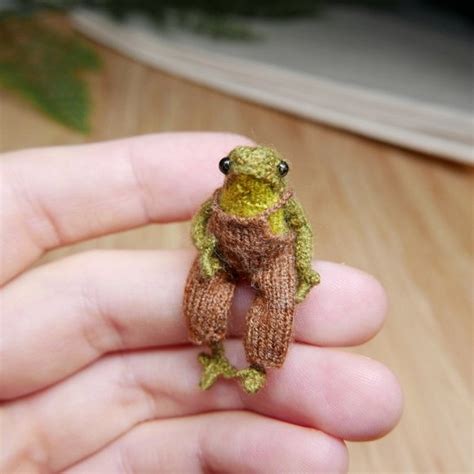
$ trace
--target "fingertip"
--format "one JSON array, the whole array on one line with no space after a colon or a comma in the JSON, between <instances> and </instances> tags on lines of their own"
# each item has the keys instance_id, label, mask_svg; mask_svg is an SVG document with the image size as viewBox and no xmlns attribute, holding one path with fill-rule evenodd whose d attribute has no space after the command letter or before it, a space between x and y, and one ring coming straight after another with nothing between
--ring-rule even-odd
<instances>
[{"instance_id":1,"label":"fingertip","mask_svg":"<svg viewBox=\"0 0 474 474\"><path fill-rule=\"evenodd\" d=\"M301 341L324 346L345 346L361 344L371 339L383 326L387 309L387 297L384 288L376 278L358 269L348 266L325 261L319 261L314 264L316 270L321 274L321 283L312 290L304 302L300 305L295 324L297 337Z\"/></svg>"},{"instance_id":2,"label":"fingertip","mask_svg":"<svg viewBox=\"0 0 474 474\"><path fill-rule=\"evenodd\" d=\"M373 393L374 403L378 401L379 405L380 415L378 422L374 422L372 429L368 432L366 437L361 438L361 440L371 440L380 438L392 431L399 422L403 413L404 398L402 388L396 375L386 366L378 361L374 361L378 368L378 376L377 381L374 385Z\"/></svg>"},{"instance_id":3,"label":"fingertip","mask_svg":"<svg viewBox=\"0 0 474 474\"><path fill-rule=\"evenodd\" d=\"M176 132L155 135L154 140L160 144L150 148L158 150L158 153L152 156L144 141L137 141L142 151L134 154L145 158L145 162L138 166L138 171L142 170L142 181L147 189L158 189L150 194L154 196L159 190L161 195L167 196L167 200L154 199L149 208L159 207L162 214L161 220L170 221L189 219L196 211L203 202L211 196L213 191L222 184L223 180L218 167L219 160L228 154L234 147L241 145L254 145L253 141L243 135L225 132ZM168 164L171 159L172 167Z\"/></svg>"},{"instance_id":4,"label":"fingertip","mask_svg":"<svg viewBox=\"0 0 474 474\"><path fill-rule=\"evenodd\" d=\"M353 299L353 304L360 308L358 329L357 333L354 333L354 340L353 344L361 344L368 341L380 331L385 322L388 306L388 298L385 289L379 280L372 275L355 268L350 268L352 286L351 291L351 295Z\"/></svg>"},{"instance_id":5,"label":"fingertip","mask_svg":"<svg viewBox=\"0 0 474 474\"><path fill-rule=\"evenodd\" d=\"M381 363L367 357L360 357L361 363L352 366L353 378L357 381L352 385L359 390L352 394L345 394L347 411L346 416L352 419L353 423L345 423L344 439L352 441L366 441L378 439L386 435L398 424L403 412L403 395L401 387L397 378L391 370Z\"/></svg>"},{"instance_id":6,"label":"fingertip","mask_svg":"<svg viewBox=\"0 0 474 474\"><path fill-rule=\"evenodd\" d=\"M375 360L359 355L326 348L316 348L306 345L293 345L282 370L269 372L266 386L262 392L249 399L248 403L262 411L266 411L271 397L272 408L284 410L284 420L316 428L335 437L351 441L362 441L380 438L394 428L401 416L403 404L403 398L399 382L391 370ZM289 405L288 400L297 399L298 403Z\"/></svg>"}]
</instances>

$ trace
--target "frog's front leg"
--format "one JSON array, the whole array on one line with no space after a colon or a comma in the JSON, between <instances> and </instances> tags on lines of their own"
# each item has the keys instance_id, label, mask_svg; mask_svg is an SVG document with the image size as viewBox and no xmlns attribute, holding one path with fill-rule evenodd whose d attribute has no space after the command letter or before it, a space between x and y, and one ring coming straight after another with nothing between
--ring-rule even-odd
<instances>
[{"instance_id":1,"label":"frog's front leg","mask_svg":"<svg viewBox=\"0 0 474 474\"><path fill-rule=\"evenodd\" d=\"M311 228L302 208L300 204L293 198L288 203L285 210L285 216L290 228L294 231L295 235L294 247L295 257L295 264L298 277L298 283L295 298L296 303L300 303L304 300L311 289L320 282L320 275L312 269L312 254L313 238Z\"/></svg>"}]
</instances>

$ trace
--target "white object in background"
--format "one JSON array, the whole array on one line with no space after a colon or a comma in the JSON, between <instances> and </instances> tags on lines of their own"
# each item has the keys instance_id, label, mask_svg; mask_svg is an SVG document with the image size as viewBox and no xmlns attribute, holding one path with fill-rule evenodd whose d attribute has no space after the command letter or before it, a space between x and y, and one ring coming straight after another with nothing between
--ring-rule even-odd
<instances>
[{"instance_id":1,"label":"white object in background","mask_svg":"<svg viewBox=\"0 0 474 474\"><path fill-rule=\"evenodd\" d=\"M219 43L217 48L208 40L184 34L177 36L158 32L143 22L131 21L119 23L102 14L85 10L79 10L72 14L73 23L78 30L96 40L155 67L215 88L221 91L340 128L439 157L474 164L473 147L474 120L466 110L452 109L442 105L436 105L411 98L398 96L379 90L349 84L311 74L306 71L293 71L284 67L285 58L281 58L281 66L242 57L243 46L238 48L240 56L236 56L235 47L230 42ZM225 54L226 49L233 50L233 54ZM300 53L295 48L295 56ZM259 47L252 43L251 48Z\"/></svg>"}]
</instances>

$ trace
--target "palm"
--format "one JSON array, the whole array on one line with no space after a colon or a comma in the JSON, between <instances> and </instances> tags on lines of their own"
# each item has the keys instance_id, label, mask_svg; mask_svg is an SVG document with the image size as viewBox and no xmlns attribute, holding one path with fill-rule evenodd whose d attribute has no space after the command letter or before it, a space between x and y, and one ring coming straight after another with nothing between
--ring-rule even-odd
<instances>
[{"instance_id":1,"label":"palm","mask_svg":"<svg viewBox=\"0 0 474 474\"><path fill-rule=\"evenodd\" d=\"M2 264L0 269L2 324L0 395L3 399L1 472L69 471L74 472L191 472L205 469L236 472L345 471L348 457L342 440L365 440L379 437L392 428L400 416L401 394L395 378L384 366L372 360L329 348L357 344L373 337L383 320L386 299L377 281L362 272L329 262L318 262L322 283L297 311L294 344L282 369L270 372L267 385L257 396L243 395L235 383L223 381L204 393L197 387L200 369L196 356L199 350L188 345L181 310L182 290L193 255L187 251L93 251L27 270L43 251L72 242L157 221L162 222L187 218L218 184L216 160L245 139L232 135L204 134L168 134L79 147L32 150L9 154L2 157ZM235 336L242 334L242 317L250 296L242 288L238 292L229 331ZM244 366L241 343L233 339L226 350L236 365Z\"/></svg>"}]
</instances>

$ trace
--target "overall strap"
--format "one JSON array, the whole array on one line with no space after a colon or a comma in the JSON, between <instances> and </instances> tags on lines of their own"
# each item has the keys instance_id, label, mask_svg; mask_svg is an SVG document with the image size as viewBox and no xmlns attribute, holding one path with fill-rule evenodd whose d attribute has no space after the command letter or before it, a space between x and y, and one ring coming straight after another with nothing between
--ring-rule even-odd
<instances>
[{"instance_id":1,"label":"overall strap","mask_svg":"<svg viewBox=\"0 0 474 474\"><path fill-rule=\"evenodd\" d=\"M293 190L288 189L284 192L279 201L272 206L265 210L260 216L267 218L267 217L283 207L284 207L289 200L293 195Z\"/></svg>"}]
</instances>

